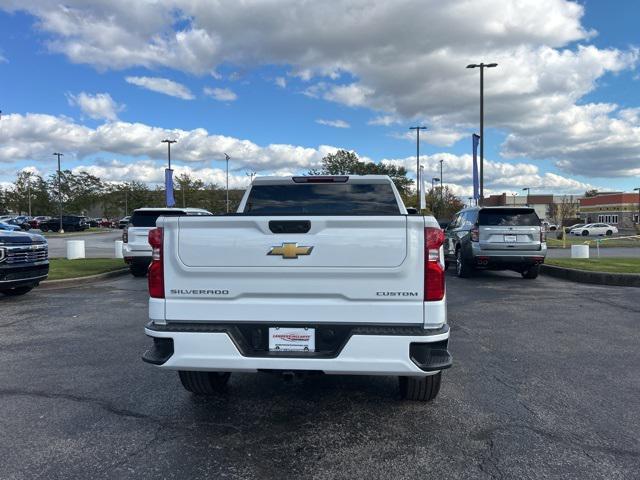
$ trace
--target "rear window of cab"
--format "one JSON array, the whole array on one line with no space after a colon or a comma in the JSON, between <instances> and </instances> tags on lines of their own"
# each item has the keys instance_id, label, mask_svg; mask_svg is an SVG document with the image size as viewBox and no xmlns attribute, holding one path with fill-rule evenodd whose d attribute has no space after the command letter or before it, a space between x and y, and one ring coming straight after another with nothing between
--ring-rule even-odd
<instances>
[{"instance_id":1,"label":"rear window of cab","mask_svg":"<svg viewBox=\"0 0 640 480\"><path fill-rule=\"evenodd\" d=\"M540 220L534 210L529 208L516 209L510 208L512 209L488 209L480 210L478 218L478 224L481 226L540 226Z\"/></svg>"}]
</instances>

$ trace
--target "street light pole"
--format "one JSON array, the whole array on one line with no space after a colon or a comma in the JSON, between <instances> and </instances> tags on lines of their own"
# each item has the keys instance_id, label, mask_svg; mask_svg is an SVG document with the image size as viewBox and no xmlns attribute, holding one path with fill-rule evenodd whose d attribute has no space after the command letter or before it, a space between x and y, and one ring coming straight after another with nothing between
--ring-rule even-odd
<instances>
[{"instance_id":1,"label":"street light pole","mask_svg":"<svg viewBox=\"0 0 640 480\"><path fill-rule=\"evenodd\" d=\"M418 211L420 211L420 157L419 149L420 139L420 130L425 130L428 128L424 126L417 126L408 128L411 130L416 130L417 135L416 140L416 182L417 186L416 193L416 199L417 203L416 203Z\"/></svg>"},{"instance_id":2,"label":"street light pole","mask_svg":"<svg viewBox=\"0 0 640 480\"><path fill-rule=\"evenodd\" d=\"M477 64L470 64L465 67L471 69L476 68L480 68L480 173L480 202L482 206L484 198L484 172L483 168L484 152L484 68L493 68L497 67L498 63L491 63L487 64L483 63Z\"/></svg>"},{"instance_id":3,"label":"street light pole","mask_svg":"<svg viewBox=\"0 0 640 480\"><path fill-rule=\"evenodd\" d=\"M226 161L226 213L229 213L229 163L230 157L228 154L224 153Z\"/></svg>"},{"instance_id":4,"label":"street light pole","mask_svg":"<svg viewBox=\"0 0 640 480\"><path fill-rule=\"evenodd\" d=\"M441 159L439 160L440 166L440 175L441 173L440 180L440 199L442 207L444 205L443 196L443 159Z\"/></svg>"},{"instance_id":5,"label":"street light pole","mask_svg":"<svg viewBox=\"0 0 640 480\"><path fill-rule=\"evenodd\" d=\"M523 191L527 191L526 207L527 206L529 206L529 202L530 190L532 188L528 187L526 187L521 190Z\"/></svg>"},{"instance_id":6,"label":"street light pole","mask_svg":"<svg viewBox=\"0 0 640 480\"><path fill-rule=\"evenodd\" d=\"M637 222L639 226L640 224L640 187L636 188L634 188L634 191L638 191L638 220Z\"/></svg>"},{"instance_id":7,"label":"street light pole","mask_svg":"<svg viewBox=\"0 0 640 480\"><path fill-rule=\"evenodd\" d=\"M513 206L517 205L516 204L515 198L518 194L517 191L516 193L512 193L513 199Z\"/></svg>"},{"instance_id":8,"label":"street light pole","mask_svg":"<svg viewBox=\"0 0 640 480\"><path fill-rule=\"evenodd\" d=\"M166 143L168 148L167 152L168 156L168 170L171 170L171 144L176 143L177 143L177 140L165 139L160 142L162 143ZM169 206L166 202L167 202L167 193L165 192L165 201L166 207L170 207ZM165 184L165 190L167 186Z\"/></svg>"},{"instance_id":9,"label":"street light pole","mask_svg":"<svg viewBox=\"0 0 640 480\"><path fill-rule=\"evenodd\" d=\"M65 155L61 153L56 152L52 154L57 157L57 164L58 192L59 214L59 232L64 233L62 222L62 205L61 182L61 168L60 157Z\"/></svg>"}]
</instances>

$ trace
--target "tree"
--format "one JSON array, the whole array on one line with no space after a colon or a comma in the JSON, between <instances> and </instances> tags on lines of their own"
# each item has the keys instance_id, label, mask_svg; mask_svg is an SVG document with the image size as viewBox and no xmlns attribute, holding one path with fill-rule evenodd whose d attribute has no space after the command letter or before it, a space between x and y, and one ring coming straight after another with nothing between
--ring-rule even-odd
<instances>
[{"instance_id":1,"label":"tree","mask_svg":"<svg viewBox=\"0 0 640 480\"><path fill-rule=\"evenodd\" d=\"M440 187L429 189L425 196L427 209L439 220L447 220L452 218L455 213L464 208L464 204L451 190L447 185L441 191Z\"/></svg>"},{"instance_id":2,"label":"tree","mask_svg":"<svg viewBox=\"0 0 640 480\"><path fill-rule=\"evenodd\" d=\"M589 198L597 196L598 194L599 193L597 189L590 189L586 191L584 195L585 198Z\"/></svg>"},{"instance_id":3,"label":"tree","mask_svg":"<svg viewBox=\"0 0 640 480\"><path fill-rule=\"evenodd\" d=\"M410 196L412 184L415 182L407 177L407 172L405 168L387 164L367 162L362 162L355 153L344 150L339 150L335 153L329 154L322 159L322 163L320 169L313 169L309 171L309 175L366 175L370 174L387 175L392 179L404 200Z\"/></svg>"},{"instance_id":4,"label":"tree","mask_svg":"<svg viewBox=\"0 0 640 480\"><path fill-rule=\"evenodd\" d=\"M179 187L179 195L177 190L176 193L176 203L180 203L180 199L183 208L187 206L193 207L203 201L204 199L201 194L204 187L204 182L198 179L193 179L188 173L183 173L176 177L176 183Z\"/></svg>"}]
</instances>

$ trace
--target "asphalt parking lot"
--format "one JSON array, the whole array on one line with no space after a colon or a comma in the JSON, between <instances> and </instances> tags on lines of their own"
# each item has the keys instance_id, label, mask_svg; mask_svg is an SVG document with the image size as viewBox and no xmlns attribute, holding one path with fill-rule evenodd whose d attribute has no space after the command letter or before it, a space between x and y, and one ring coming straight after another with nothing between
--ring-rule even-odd
<instances>
[{"instance_id":1,"label":"asphalt parking lot","mask_svg":"<svg viewBox=\"0 0 640 480\"><path fill-rule=\"evenodd\" d=\"M175 373L160 371L139 361L148 341L141 330L146 321L146 281L128 276L74 289L37 289L25 297L0 298L0 477L4 479L61 478L227 478L250 479L281 478L461 478L592 478L621 479L638 478L640 463L640 313L639 289L582 285L543 277L530 282L516 274L487 272L466 281L448 275L449 320L452 327L453 368L446 372L440 396L431 404L403 403L397 398L396 379L381 377L311 377L290 382L268 375L233 375L226 395L209 399L193 397L183 390Z\"/></svg>"},{"instance_id":2,"label":"asphalt parking lot","mask_svg":"<svg viewBox=\"0 0 640 480\"><path fill-rule=\"evenodd\" d=\"M101 233L75 233L62 236L52 236L47 238L49 249L49 254L51 258L66 258L66 242L69 240L81 240L85 241L85 253L87 258L115 258L115 240L122 240L122 230L118 229Z\"/></svg>"}]
</instances>

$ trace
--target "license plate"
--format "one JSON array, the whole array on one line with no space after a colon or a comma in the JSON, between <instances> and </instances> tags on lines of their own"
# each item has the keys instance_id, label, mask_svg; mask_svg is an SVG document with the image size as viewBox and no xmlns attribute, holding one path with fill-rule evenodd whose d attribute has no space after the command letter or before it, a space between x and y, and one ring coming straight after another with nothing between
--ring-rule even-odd
<instances>
[{"instance_id":1,"label":"license plate","mask_svg":"<svg viewBox=\"0 0 640 480\"><path fill-rule=\"evenodd\" d=\"M517 235L504 235L504 241L508 243L513 243L517 242Z\"/></svg>"},{"instance_id":2,"label":"license plate","mask_svg":"<svg viewBox=\"0 0 640 480\"><path fill-rule=\"evenodd\" d=\"M310 328L269 327L269 351L310 352L315 351L315 328Z\"/></svg>"}]
</instances>

